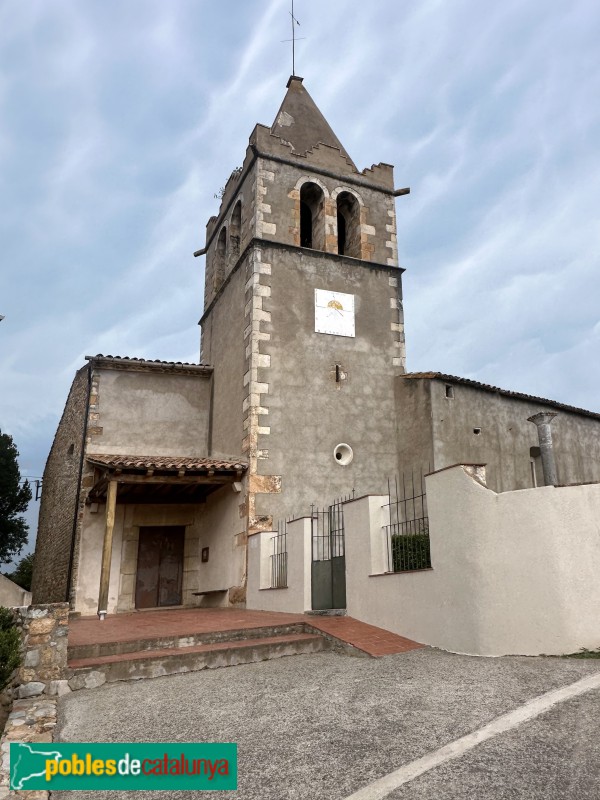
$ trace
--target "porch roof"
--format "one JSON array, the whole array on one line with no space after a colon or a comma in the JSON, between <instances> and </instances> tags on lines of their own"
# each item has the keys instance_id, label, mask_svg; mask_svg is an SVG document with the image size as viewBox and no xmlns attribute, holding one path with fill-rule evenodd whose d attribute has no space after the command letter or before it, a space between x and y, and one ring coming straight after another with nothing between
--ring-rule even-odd
<instances>
[{"instance_id":1,"label":"porch roof","mask_svg":"<svg viewBox=\"0 0 600 800\"><path fill-rule=\"evenodd\" d=\"M207 495L223 486L240 480L249 465L241 459L231 460L189 456L160 456L88 454L87 462L96 468L94 483L88 495L88 503L105 501L109 482L114 481L118 484L117 503L203 503Z\"/></svg>"}]
</instances>

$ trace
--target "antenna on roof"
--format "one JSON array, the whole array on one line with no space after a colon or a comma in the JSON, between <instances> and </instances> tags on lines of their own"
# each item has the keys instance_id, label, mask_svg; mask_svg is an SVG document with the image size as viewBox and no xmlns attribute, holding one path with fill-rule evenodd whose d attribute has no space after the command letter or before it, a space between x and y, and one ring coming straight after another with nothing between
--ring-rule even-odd
<instances>
[{"instance_id":1,"label":"antenna on roof","mask_svg":"<svg viewBox=\"0 0 600 800\"><path fill-rule=\"evenodd\" d=\"M296 25L300 26L300 23L297 19L294 14L294 0L291 0L291 13L290 11L292 30L292 38L288 40L280 40L283 42L292 42L292 76L295 76L295 41L305 39L305 37L296 37L295 32L295 27Z\"/></svg>"}]
</instances>

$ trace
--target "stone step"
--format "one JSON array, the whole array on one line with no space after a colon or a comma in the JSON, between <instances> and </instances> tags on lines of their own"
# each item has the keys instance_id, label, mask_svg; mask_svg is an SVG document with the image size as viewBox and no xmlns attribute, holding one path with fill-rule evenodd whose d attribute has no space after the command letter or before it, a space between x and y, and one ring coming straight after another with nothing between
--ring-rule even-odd
<instances>
[{"instance_id":1,"label":"stone step","mask_svg":"<svg viewBox=\"0 0 600 800\"><path fill-rule=\"evenodd\" d=\"M72 645L68 647L68 660L75 660L105 656L132 653L143 651L191 647L196 645L261 638L268 638L297 633L306 633L306 627L305 623L285 623L287 624L228 630L193 632L168 636L145 636L135 639L128 639Z\"/></svg>"},{"instance_id":2,"label":"stone step","mask_svg":"<svg viewBox=\"0 0 600 800\"><path fill-rule=\"evenodd\" d=\"M188 647L159 649L75 659L69 660L69 667L74 673L68 684L74 690L85 688L95 688L107 682L141 679L256 662L293 655L318 652L330 649L333 644L319 634L294 633L285 635L193 645Z\"/></svg>"}]
</instances>

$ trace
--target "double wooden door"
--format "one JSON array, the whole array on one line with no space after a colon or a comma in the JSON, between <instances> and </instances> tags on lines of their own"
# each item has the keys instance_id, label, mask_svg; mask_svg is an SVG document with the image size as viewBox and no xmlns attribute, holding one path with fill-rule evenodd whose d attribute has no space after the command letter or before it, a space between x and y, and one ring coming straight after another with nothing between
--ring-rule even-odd
<instances>
[{"instance_id":1,"label":"double wooden door","mask_svg":"<svg viewBox=\"0 0 600 800\"><path fill-rule=\"evenodd\" d=\"M182 586L185 528L181 526L157 526L155 527L140 527L139 538L136 584L136 608L140 609L167 606L182 605Z\"/></svg>"}]
</instances>

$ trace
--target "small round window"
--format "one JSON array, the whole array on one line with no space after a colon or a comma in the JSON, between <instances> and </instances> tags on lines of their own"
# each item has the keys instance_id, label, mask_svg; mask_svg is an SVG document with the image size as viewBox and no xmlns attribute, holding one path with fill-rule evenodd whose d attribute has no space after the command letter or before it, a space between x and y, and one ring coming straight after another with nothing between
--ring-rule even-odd
<instances>
[{"instance_id":1,"label":"small round window","mask_svg":"<svg viewBox=\"0 0 600 800\"><path fill-rule=\"evenodd\" d=\"M343 466L349 465L352 461L354 456L352 448L346 443L339 443L334 449L333 454L335 459L337 463Z\"/></svg>"}]
</instances>

